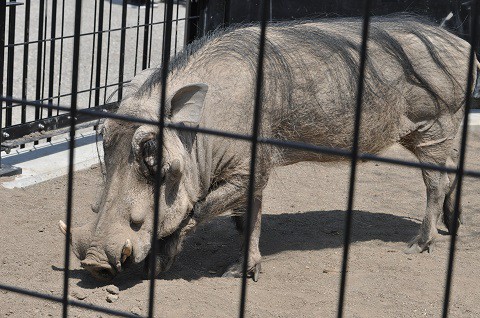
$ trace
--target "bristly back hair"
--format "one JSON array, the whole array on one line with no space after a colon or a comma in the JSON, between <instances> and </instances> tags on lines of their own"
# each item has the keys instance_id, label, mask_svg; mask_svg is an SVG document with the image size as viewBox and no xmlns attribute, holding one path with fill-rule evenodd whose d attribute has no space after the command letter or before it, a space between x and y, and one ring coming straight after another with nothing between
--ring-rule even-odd
<instances>
[{"instance_id":1,"label":"bristly back hair","mask_svg":"<svg viewBox=\"0 0 480 318\"><path fill-rule=\"evenodd\" d=\"M309 47L309 51L318 61L327 60L334 54L338 55L341 63L348 69L349 80L342 80L350 87L339 87L340 90L354 91L358 80L360 43L352 40L351 34L356 32L360 37L361 31L361 18L327 18L268 23L265 51L265 70L271 69L279 72L281 78L266 78L266 87L281 92L285 99L291 98L292 85L291 80L292 68L286 55L290 52L295 52L295 48L299 46ZM425 18L410 14L401 13L372 18L369 31L369 44L374 43L383 48L385 54L395 59L402 68L406 79L410 84L420 87L426 91L439 107L446 104L441 98L441 94L420 74L416 71L411 59L406 53L401 43L391 33L398 32L412 35L420 40L427 49L432 60L454 86L461 85L453 79L448 68L439 57L438 50L428 37L439 37L449 41L446 31ZM251 72L255 74L258 61L258 50L260 32L258 23L232 25L228 28L218 29L191 43L172 59L169 65L169 73L176 72L189 65L203 67L227 56L241 59L248 64ZM371 57L367 57L367 67L373 80L365 82L365 91L375 92L375 82L382 80L380 72L375 67L375 62ZM161 67L158 67L136 93L140 95L150 92L153 87L161 83ZM312 23L326 24L326 31L319 27L313 27ZM334 75L337 65L332 65L328 72ZM279 35L282 40L272 39L273 34Z\"/></svg>"}]
</instances>

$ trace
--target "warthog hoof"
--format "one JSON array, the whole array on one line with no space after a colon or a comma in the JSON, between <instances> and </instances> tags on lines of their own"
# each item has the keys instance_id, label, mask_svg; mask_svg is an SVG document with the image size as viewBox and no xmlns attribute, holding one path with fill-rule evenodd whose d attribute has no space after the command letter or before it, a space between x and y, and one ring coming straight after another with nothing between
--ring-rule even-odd
<instances>
[{"instance_id":1,"label":"warthog hoof","mask_svg":"<svg viewBox=\"0 0 480 318\"><path fill-rule=\"evenodd\" d=\"M422 253L425 251L429 252L427 253L432 253L434 248L434 244L433 240L430 241L424 244L421 244L417 242L410 243L406 249L403 251L407 254L415 254Z\"/></svg>"},{"instance_id":2,"label":"warthog hoof","mask_svg":"<svg viewBox=\"0 0 480 318\"><path fill-rule=\"evenodd\" d=\"M450 235L452 235L456 229L457 232L459 227L462 224L464 224L463 215L464 214L460 214L459 218L457 220L456 224L454 224L454 215L450 213L449 214L445 213L443 215L443 222L444 224L447 228Z\"/></svg>"},{"instance_id":3,"label":"warthog hoof","mask_svg":"<svg viewBox=\"0 0 480 318\"><path fill-rule=\"evenodd\" d=\"M233 277L238 278L242 277L243 271L243 264L241 263L235 263L228 268L222 276L223 277ZM251 277L256 283L258 281L261 270L261 265L262 264L258 263L253 266L247 270L247 277Z\"/></svg>"}]
</instances>

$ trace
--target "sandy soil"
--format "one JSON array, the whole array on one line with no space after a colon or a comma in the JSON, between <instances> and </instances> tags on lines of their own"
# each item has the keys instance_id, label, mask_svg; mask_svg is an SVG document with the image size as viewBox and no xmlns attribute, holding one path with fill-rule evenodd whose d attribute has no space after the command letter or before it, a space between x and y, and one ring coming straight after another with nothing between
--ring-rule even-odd
<instances>
[{"instance_id":1,"label":"sandy soil","mask_svg":"<svg viewBox=\"0 0 480 318\"><path fill-rule=\"evenodd\" d=\"M301 164L276 170L266 191L261 248L263 255L263 272L258 282L248 281L247 317L334 317L337 309L342 248L349 167L345 164ZM424 213L425 191L419 170L369 162L359 168L345 312L347 317L440 317L442 306L450 239L442 225L434 253L417 255L405 255L403 249L416 232ZM58 296L62 296L64 238L57 228L57 221L65 218L66 176L28 188L9 190L0 188L1 216L0 282ZM235 317L238 311L241 280L221 278L222 271L236 259L240 244L232 222L225 216L200 228L187 241L183 252L171 270L157 279L155 301L156 317ZM480 317L480 216L478 212L479 192L478 181L467 177L464 184L463 200L466 225L461 227L456 257L450 317ZM147 311L148 281L141 280L140 271L134 269L119 276L113 282L120 290L118 300L108 304L106 286L93 280L80 266L79 262L72 255L70 293L86 297L83 302L145 315ZM61 304L0 291L0 316L19 317L61 316ZM101 185L99 168L76 173L74 200L74 224L78 225L94 217L89 207ZM480 170L480 133L476 132L469 137L468 168ZM72 307L69 311L71 317L105 317L109 316ZM413 159L412 155L395 146L384 155Z\"/></svg>"}]
</instances>

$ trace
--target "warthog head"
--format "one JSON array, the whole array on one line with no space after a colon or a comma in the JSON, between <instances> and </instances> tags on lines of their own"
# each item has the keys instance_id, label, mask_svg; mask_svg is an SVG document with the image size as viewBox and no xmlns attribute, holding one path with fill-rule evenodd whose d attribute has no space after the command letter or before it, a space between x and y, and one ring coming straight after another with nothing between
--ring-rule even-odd
<instances>
[{"instance_id":1,"label":"warthog head","mask_svg":"<svg viewBox=\"0 0 480 318\"><path fill-rule=\"evenodd\" d=\"M195 139L194 133L164 129L163 158L161 163L157 160L158 146L158 127L153 125L143 125L125 121L109 119L104 122L103 133L103 143L105 156L106 182L96 203L92 205L92 209L97 215L93 222L74 229L68 234L74 254L81 260L81 265L97 279L109 280L131 263L138 263L144 260L150 252L153 230L153 219L156 172L160 169L161 180L159 200L160 204L158 238L163 240L177 231L188 226L189 214L198 198L198 169L193 163L192 145ZM205 84L195 84L186 86L178 90L167 100L168 122L182 123L186 125L198 125L207 89ZM123 101L119 107L118 114L158 120L159 97L153 90L140 96L134 94ZM178 246L167 252L167 259L163 260L157 272L166 270L171 264L180 247ZM67 235L66 225L60 220L60 230Z\"/></svg>"}]
</instances>

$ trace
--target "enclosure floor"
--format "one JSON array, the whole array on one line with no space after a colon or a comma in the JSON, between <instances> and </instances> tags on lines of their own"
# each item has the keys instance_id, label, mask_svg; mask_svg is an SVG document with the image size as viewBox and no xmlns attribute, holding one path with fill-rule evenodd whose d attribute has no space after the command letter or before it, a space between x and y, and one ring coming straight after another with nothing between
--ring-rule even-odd
<instances>
[{"instance_id":1,"label":"enclosure floor","mask_svg":"<svg viewBox=\"0 0 480 318\"><path fill-rule=\"evenodd\" d=\"M247 317L336 317L344 227L349 168L348 164L300 164L277 169L272 176L265 195L261 249L264 256L260 280L256 283L249 281L247 299ZM443 226L439 224L440 232L433 254L407 255L402 252L407 243L416 233L425 209L425 190L419 170L369 162L359 166L355 202L354 227L349 265L345 317L439 317L441 313L450 239ZM1 216L0 282L58 296L62 295L64 237L57 228L57 221L65 218L67 177L62 177L27 188L11 190L0 188ZM232 222L225 216L200 228L186 241L184 250L171 270L156 280L155 317L236 317L238 310L241 280L221 278L222 271L236 259L240 244ZM460 227L450 317L480 317L480 215L478 208L480 201L479 181L467 177L464 184L463 200L466 225ZM148 282L140 279L140 268L123 273L112 282L120 288L119 300L107 304L105 285L95 281L84 271L72 254L70 289L72 294L85 294L84 302L142 314L147 314ZM62 305L0 290L0 317L60 317ZM74 224L78 225L95 218L89 208L101 186L100 169L94 168L75 173L74 207ZM470 133L467 168L480 170L480 132ZM109 316L71 307L70 317L105 317ZM393 147L384 155L414 159L409 153L399 147Z\"/></svg>"}]
</instances>

